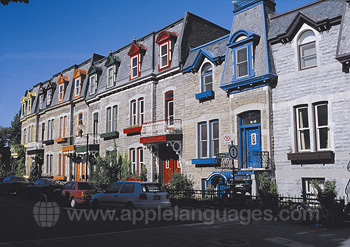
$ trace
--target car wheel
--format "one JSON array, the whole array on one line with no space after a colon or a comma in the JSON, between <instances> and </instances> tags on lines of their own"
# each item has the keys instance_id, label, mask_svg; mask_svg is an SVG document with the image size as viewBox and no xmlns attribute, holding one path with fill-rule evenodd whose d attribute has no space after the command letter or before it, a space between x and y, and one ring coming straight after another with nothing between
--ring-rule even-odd
<instances>
[{"instance_id":1,"label":"car wheel","mask_svg":"<svg viewBox=\"0 0 350 247\"><path fill-rule=\"evenodd\" d=\"M72 197L70 201L70 204L71 208L76 208L77 207L77 203L74 197Z\"/></svg>"}]
</instances>

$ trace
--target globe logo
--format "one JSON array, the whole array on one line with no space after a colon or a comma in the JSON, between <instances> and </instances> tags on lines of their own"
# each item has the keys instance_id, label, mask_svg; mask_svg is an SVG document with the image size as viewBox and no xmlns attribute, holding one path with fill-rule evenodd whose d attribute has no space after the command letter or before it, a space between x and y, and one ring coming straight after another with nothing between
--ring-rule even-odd
<instances>
[{"instance_id":1,"label":"globe logo","mask_svg":"<svg viewBox=\"0 0 350 247\"><path fill-rule=\"evenodd\" d=\"M37 202L34 206L33 211L33 215L35 220L39 226L44 227L53 227L57 222L59 218L60 214L60 209L57 203L53 202Z\"/></svg>"}]
</instances>

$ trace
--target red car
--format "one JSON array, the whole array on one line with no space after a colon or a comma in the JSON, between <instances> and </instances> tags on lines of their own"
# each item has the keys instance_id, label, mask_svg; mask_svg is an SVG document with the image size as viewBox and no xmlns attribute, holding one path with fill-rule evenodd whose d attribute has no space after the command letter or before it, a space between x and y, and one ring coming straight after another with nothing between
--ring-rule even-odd
<instances>
[{"instance_id":1,"label":"red car","mask_svg":"<svg viewBox=\"0 0 350 247\"><path fill-rule=\"evenodd\" d=\"M59 202L68 203L69 203L70 207L75 208L79 205L86 204L88 204L93 194L100 193L101 189L97 184L88 182L83 182L73 181L71 182L67 182L62 188L58 189L56 189L54 193Z\"/></svg>"}]
</instances>

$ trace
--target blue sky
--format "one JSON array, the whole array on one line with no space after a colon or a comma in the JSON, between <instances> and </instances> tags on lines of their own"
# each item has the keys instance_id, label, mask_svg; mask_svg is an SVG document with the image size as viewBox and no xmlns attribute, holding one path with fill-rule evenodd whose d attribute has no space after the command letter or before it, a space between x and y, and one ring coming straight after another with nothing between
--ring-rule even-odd
<instances>
[{"instance_id":1,"label":"blue sky","mask_svg":"<svg viewBox=\"0 0 350 247\"><path fill-rule=\"evenodd\" d=\"M184 16L185 12L190 12L230 30L232 24L233 8L232 0L143 0L124 1L120 0L29 0L29 4L11 3L6 6L0 5L0 126L9 126L14 116L20 110L20 100L27 89L40 82L47 80L53 75L72 65L80 63L90 58L93 53L108 55L110 49L114 51L132 42L134 36L139 38L153 31L157 31ZM276 12L281 13L306 4L313 0L277 0Z\"/></svg>"}]
</instances>

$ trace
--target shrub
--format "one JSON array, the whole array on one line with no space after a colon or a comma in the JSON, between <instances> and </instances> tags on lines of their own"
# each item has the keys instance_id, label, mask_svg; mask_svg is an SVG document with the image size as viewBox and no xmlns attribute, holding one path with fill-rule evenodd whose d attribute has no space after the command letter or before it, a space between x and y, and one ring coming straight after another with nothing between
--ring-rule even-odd
<instances>
[{"instance_id":1,"label":"shrub","mask_svg":"<svg viewBox=\"0 0 350 247\"><path fill-rule=\"evenodd\" d=\"M193 186L194 184L193 180L192 180L187 176L181 173L176 172L171 175L171 179L170 180L168 185L167 183L167 187L172 193L173 197L177 199L183 197L192 197L194 194Z\"/></svg>"}]
</instances>

